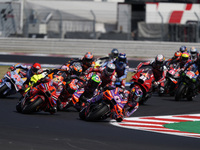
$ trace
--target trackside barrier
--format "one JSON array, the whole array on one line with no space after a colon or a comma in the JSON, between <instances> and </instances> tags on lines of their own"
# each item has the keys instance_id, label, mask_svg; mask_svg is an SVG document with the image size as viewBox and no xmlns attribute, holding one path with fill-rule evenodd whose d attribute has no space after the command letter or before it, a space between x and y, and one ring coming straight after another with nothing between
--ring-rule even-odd
<instances>
[{"instance_id":1,"label":"trackside barrier","mask_svg":"<svg viewBox=\"0 0 200 150\"><path fill-rule=\"evenodd\" d=\"M109 40L89 40L83 39L85 40L79 39L44 39L22 38L0 38L0 52L21 53L35 54L62 55L76 55L83 56L86 52L90 51L97 56L104 56L108 54L113 48L117 48L121 52L126 53L128 57L149 58L154 58L158 54L163 54L167 58L172 57L175 51L179 49L180 46L184 45L191 49L192 45L198 49L200 48L200 43L192 43L170 42L166 42L144 41L131 41Z\"/></svg>"}]
</instances>

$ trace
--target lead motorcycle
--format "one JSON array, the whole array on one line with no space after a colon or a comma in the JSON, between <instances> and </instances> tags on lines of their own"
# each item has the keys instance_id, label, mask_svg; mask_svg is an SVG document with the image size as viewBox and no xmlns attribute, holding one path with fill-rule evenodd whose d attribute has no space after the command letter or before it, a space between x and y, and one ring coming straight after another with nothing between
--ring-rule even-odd
<instances>
[{"instance_id":1,"label":"lead motorcycle","mask_svg":"<svg viewBox=\"0 0 200 150\"><path fill-rule=\"evenodd\" d=\"M199 74L198 70L196 68L198 67L193 66L192 67L184 71L181 75L180 83L179 83L176 94L175 95L175 100L178 101L182 100L186 98L188 101L192 101L194 97L198 94L197 83L197 77Z\"/></svg>"},{"instance_id":2,"label":"lead motorcycle","mask_svg":"<svg viewBox=\"0 0 200 150\"><path fill-rule=\"evenodd\" d=\"M118 88L111 90L107 90L99 95L91 99L90 103L79 112L79 115L80 119L88 121L97 121L104 120L108 118L113 118L111 117L115 115L119 116L123 116L123 109L127 102L127 100L124 100L118 91ZM115 119L119 122L122 121L120 118Z\"/></svg>"},{"instance_id":3,"label":"lead motorcycle","mask_svg":"<svg viewBox=\"0 0 200 150\"><path fill-rule=\"evenodd\" d=\"M27 74L20 69L16 69L12 71L8 71L4 76L2 79L2 80L0 84L0 97L3 97L8 96L14 94L15 94L21 90L23 86L23 85L27 78L26 78L25 74Z\"/></svg>"},{"instance_id":4,"label":"lead motorcycle","mask_svg":"<svg viewBox=\"0 0 200 150\"><path fill-rule=\"evenodd\" d=\"M16 110L21 113L28 114L40 111L50 112L52 114L56 112L57 110L57 98L60 96L57 94L57 90L59 90L52 84L55 82L61 82L62 78L61 80L58 76L58 79L54 78L46 81L43 79L43 81L39 84L36 86L31 88L19 101L16 106Z\"/></svg>"},{"instance_id":5,"label":"lead motorcycle","mask_svg":"<svg viewBox=\"0 0 200 150\"><path fill-rule=\"evenodd\" d=\"M144 104L148 99L149 98L151 97L152 93L152 84L154 80L153 72L151 68L144 68L140 69L133 75L131 80L129 81L132 82L130 86L130 90L131 89L133 88L141 90L143 93L142 98L140 99L138 99L138 101L140 104Z\"/></svg>"}]
</instances>

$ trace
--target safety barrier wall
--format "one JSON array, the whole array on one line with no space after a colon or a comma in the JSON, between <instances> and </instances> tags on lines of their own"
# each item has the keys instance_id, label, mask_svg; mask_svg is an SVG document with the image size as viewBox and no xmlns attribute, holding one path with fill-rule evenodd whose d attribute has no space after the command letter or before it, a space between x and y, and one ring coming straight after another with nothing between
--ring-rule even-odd
<instances>
[{"instance_id":1,"label":"safety barrier wall","mask_svg":"<svg viewBox=\"0 0 200 150\"><path fill-rule=\"evenodd\" d=\"M113 48L117 48L121 52L126 53L128 57L143 57L152 58L159 54L163 54L167 58L173 56L174 52L179 49L180 46L184 45L191 49L192 45L198 49L200 48L200 43L190 43L168 42L164 42L142 41L135 41L101 40L90 40L68 39L43 39L23 38L0 38L0 53L17 53L38 54L42 54L55 55L53 54L62 55L76 55L83 56L88 51L92 52L96 56L104 56L108 54Z\"/></svg>"}]
</instances>

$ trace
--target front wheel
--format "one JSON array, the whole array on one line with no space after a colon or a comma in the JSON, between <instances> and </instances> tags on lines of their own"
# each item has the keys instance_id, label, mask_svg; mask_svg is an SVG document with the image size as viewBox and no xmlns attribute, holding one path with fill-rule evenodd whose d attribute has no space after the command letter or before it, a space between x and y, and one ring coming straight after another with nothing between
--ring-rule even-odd
<instances>
[{"instance_id":1,"label":"front wheel","mask_svg":"<svg viewBox=\"0 0 200 150\"><path fill-rule=\"evenodd\" d=\"M0 97L6 96L3 94L7 89L9 89L7 85L5 83L0 89Z\"/></svg>"},{"instance_id":2,"label":"front wheel","mask_svg":"<svg viewBox=\"0 0 200 150\"><path fill-rule=\"evenodd\" d=\"M22 113L27 114L29 114L37 111L38 107L43 103L43 100L40 98L36 99L36 100L32 102L28 102L28 104L24 104L26 105L22 108Z\"/></svg>"},{"instance_id":3,"label":"front wheel","mask_svg":"<svg viewBox=\"0 0 200 150\"><path fill-rule=\"evenodd\" d=\"M107 114L108 114L110 110L109 106L103 103L100 103L92 107L91 108L89 112L85 118L86 121L96 121L104 119L103 117Z\"/></svg>"},{"instance_id":4,"label":"front wheel","mask_svg":"<svg viewBox=\"0 0 200 150\"><path fill-rule=\"evenodd\" d=\"M178 101L179 101L185 97L187 91L186 90L187 86L184 84L180 84L180 86L178 88L175 96L175 100Z\"/></svg>"}]
</instances>

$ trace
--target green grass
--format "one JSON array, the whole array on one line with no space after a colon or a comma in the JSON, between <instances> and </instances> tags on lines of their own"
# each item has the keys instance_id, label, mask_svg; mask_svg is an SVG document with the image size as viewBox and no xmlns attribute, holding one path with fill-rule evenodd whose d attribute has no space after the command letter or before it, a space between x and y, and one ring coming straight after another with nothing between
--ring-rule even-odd
<instances>
[{"instance_id":1,"label":"green grass","mask_svg":"<svg viewBox=\"0 0 200 150\"><path fill-rule=\"evenodd\" d=\"M11 71L8 69L10 66L0 66L0 79L2 79L4 75L5 75L7 71Z\"/></svg>"}]
</instances>

